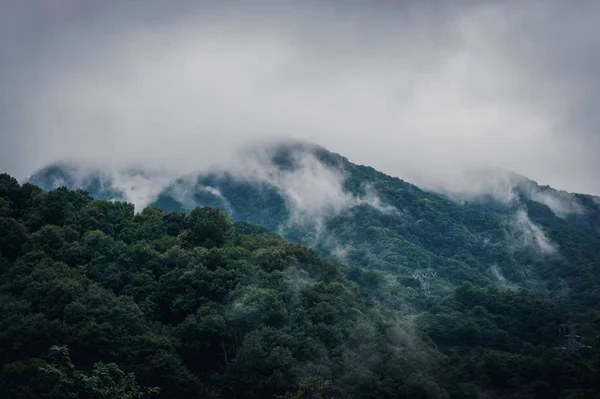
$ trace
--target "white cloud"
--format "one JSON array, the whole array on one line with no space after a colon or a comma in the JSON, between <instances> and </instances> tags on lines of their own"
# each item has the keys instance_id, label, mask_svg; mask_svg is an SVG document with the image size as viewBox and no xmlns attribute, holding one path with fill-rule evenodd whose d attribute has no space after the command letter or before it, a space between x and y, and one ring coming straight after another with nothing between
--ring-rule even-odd
<instances>
[{"instance_id":1,"label":"white cloud","mask_svg":"<svg viewBox=\"0 0 600 399\"><path fill-rule=\"evenodd\" d=\"M474 199L485 195L490 196L500 202L508 204L518 201L520 193L529 199L546 205L559 217L564 218L571 214L581 214L585 212L584 208L574 195L565 191L542 187L524 177L500 168L474 168L472 169L459 169L454 172L453 184L448 188L443 181L439 180L435 183L426 184L425 187L431 190L445 192L457 200Z\"/></svg>"},{"instance_id":2,"label":"white cloud","mask_svg":"<svg viewBox=\"0 0 600 399\"><path fill-rule=\"evenodd\" d=\"M563 218L570 214L581 214L585 212L584 208L577 200L573 194L562 191L549 190L543 191L536 187L532 187L527 194L530 199L546 205L558 216Z\"/></svg>"},{"instance_id":3,"label":"white cloud","mask_svg":"<svg viewBox=\"0 0 600 399\"><path fill-rule=\"evenodd\" d=\"M344 188L344 184L347 177L342 165L328 165L318 158L313 147L302 143L282 143L292 150L286 155L291 167L283 168L273 163L273 157L280 147L278 145L263 147L254 147L250 150L240 153L236 162L231 164L226 171L237 178L267 184L276 187L283 197L290 212L289 225L312 226L316 235L315 240L319 240L324 229L327 219L335 216L350 208L364 204L372 207L380 212L388 214L399 212L396 208L382 202L375 191L371 186L365 186L365 195L357 195L347 192Z\"/></svg>"},{"instance_id":4,"label":"white cloud","mask_svg":"<svg viewBox=\"0 0 600 399\"><path fill-rule=\"evenodd\" d=\"M557 254L558 250L554 244L547 238L542 229L531 221L526 211L520 208L516 213L513 222L512 229L514 242L518 247L527 248L535 248L545 255Z\"/></svg>"},{"instance_id":5,"label":"white cloud","mask_svg":"<svg viewBox=\"0 0 600 399\"><path fill-rule=\"evenodd\" d=\"M157 198L160 193L164 190L173 179L173 175L162 173L140 173L117 170L110 170L107 178L111 182L113 187L123 193L123 199L128 202L134 204L135 210L139 212Z\"/></svg>"}]
</instances>

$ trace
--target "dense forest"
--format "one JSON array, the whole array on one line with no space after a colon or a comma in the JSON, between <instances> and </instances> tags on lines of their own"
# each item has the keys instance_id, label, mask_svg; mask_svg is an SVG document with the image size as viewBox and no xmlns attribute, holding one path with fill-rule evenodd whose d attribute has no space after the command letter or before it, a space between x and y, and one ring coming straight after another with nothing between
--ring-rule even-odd
<instances>
[{"instance_id":1,"label":"dense forest","mask_svg":"<svg viewBox=\"0 0 600 399\"><path fill-rule=\"evenodd\" d=\"M597 204L591 196L577 195L572 202L585 211L560 213L555 199L563 194L520 181L513 202L501 203L492 198L461 201L429 192L326 151L311 152L310 165L283 149L268 159L275 179L258 181L228 173L206 174L174 182L142 210L119 199L120 191L96 176L78 185L90 192L53 186L78 187L65 169L50 167L31 179L47 191L5 175L0 176L0 366L0 390L9 398L134 398L138 397L211 398L597 398L600 391L600 239ZM309 170L309 183L318 187L319 173L343 169L339 187L323 208L291 202L287 183ZM310 193L313 203L320 201L318 193Z\"/></svg>"},{"instance_id":2,"label":"dense forest","mask_svg":"<svg viewBox=\"0 0 600 399\"><path fill-rule=\"evenodd\" d=\"M379 397L444 395L444 384L452 385L440 368L447 361L395 314L361 297L355 285L347 282L337 264L320 259L314 251L285 241L259 227L243 223L232 224L227 216L214 208L197 208L187 216L149 208L136 215L131 204L91 199L88 193L61 188L47 193L30 184L21 185L5 174L0 178L2 271L0 336L1 390L10 398L60 397L102 398L115 397L130 398L156 394L166 398L229 397Z\"/></svg>"}]
</instances>

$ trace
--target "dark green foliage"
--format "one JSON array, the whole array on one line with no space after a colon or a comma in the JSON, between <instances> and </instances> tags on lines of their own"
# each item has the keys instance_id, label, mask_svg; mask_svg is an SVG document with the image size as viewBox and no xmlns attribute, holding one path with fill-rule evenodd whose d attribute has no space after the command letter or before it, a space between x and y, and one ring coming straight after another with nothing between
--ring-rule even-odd
<instances>
[{"instance_id":1,"label":"dark green foliage","mask_svg":"<svg viewBox=\"0 0 600 399\"><path fill-rule=\"evenodd\" d=\"M157 199L150 204L150 207L155 207L167 211L181 213L186 213L187 211L183 205L172 197L168 195L164 194L160 194Z\"/></svg>"},{"instance_id":2,"label":"dark green foliage","mask_svg":"<svg viewBox=\"0 0 600 399\"><path fill-rule=\"evenodd\" d=\"M269 234L270 232L268 229L262 226L253 224L243 221L234 222L234 228L237 233L242 234Z\"/></svg>"},{"instance_id":3,"label":"dark green foliage","mask_svg":"<svg viewBox=\"0 0 600 399\"><path fill-rule=\"evenodd\" d=\"M217 247L223 245L232 231L233 226L228 217L217 209L209 207L197 208L191 211L187 218L186 224L188 229L188 233L185 240L192 246Z\"/></svg>"},{"instance_id":4,"label":"dark green foliage","mask_svg":"<svg viewBox=\"0 0 600 399\"><path fill-rule=\"evenodd\" d=\"M28 238L25 227L14 219L9 217L0 217L0 255L4 256L8 260L14 261L19 256L22 251L22 247L26 243Z\"/></svg>"},{"instance_id":5,"label":"dark green foliage","mask_svg":"<svg viewBox=\"0 0 600 399\"><path fill-rule=\"evenodd\" d=\"M362 201L320 221L321 232L313 224L293 225L284 195L270 184L237 179L227 174L201 175L190 188L190 202L213 208L185 209L166 189L153 205L173 212L149 208L135 215L128 204L90 200L80 193L61 190L46 195L4 177L7 194L0 203L0 217L12 220L4 228L25 232L1 243L8 251L1 260L4 323L0 326L1 354L8 364L0 375L9 392L20 392L27 374L50 344L68 344L76 365L89 370L95 362L114 362L127 372L134 372L141 386L160 386L163 397L203 397L536 398L598 398L598 360L594 360L594 339L600 332L600 222L597 198L577 196L586 212L557 216L548 205L530 199L530 183L515 188L519 196L508 205L487 197L460 203L357 164L318 148L313 155L327 166L344 169L346 194L364 199L374 192L386 210ZM518 211L540 231L558 251L547 253L518 226ZM287 173L300 168L292 151L277 151L271 163ZM570 351L560 327L563 323L576 327L580 348ZM418 269L436 271L427 296L414 272ZM318 252L285 242L271 230L292 241L315 247ZM344 264L322 260L318 255L337 254ZM230 214L235 224L214 207ZM59 201L50 213L48 202ZM544 194L552 189L535 186ZM107 299L95 303L98 293Z\"/></svg>"},{"instance_id":6,"label":"dark green foliage","mask_svg":"<svg viewBox=\"0 0 600 399\"><path fill-rule=\"evenodd\" d=\"M36 192L34 201L24 202L20 211L2 219L2 228L11 234L2 236L0 303L0 388L6 398L80 397L99 398L134 398L153 393L139 386L158 387L162 398L228 397L369 397L375 383L396 396L406 396L407 386L418 370L437 370L437 353L416 335L410 337L413 346L406 346L410 324L376 304L362 299L356 286L344 279L340 266L322 259L312 250L287 242L257 226L239 223L234 227L226 215L213 208L199 208L186 215L149 208L135 215L130 204L93 200L85 193L61 188L48 193ZM30 187L10 185L11 198L28 197ZM406 371L383 377L377 370L386 370L394 365Z\"/></svg>"},{"instance_id":7,"label":"dark green foliage","mask_svg":"<svg viewBox=\"0 0 600 399\"><path fill-rule=\"evenodd\" d=\"M51 346L48 356L48 364L40 368L41 373L51 389L47 396L55 398L75 399L79 398L100 399L111 399L115 398L132 399L147 397L159 392L159 388L148 388L142 389L137 383L133 373L126 374L114 363L105 364L100 362L94 364L91 372L87 374L76 369L71 362L68 349L63 346Z\"/></svg>"}]
</instances>

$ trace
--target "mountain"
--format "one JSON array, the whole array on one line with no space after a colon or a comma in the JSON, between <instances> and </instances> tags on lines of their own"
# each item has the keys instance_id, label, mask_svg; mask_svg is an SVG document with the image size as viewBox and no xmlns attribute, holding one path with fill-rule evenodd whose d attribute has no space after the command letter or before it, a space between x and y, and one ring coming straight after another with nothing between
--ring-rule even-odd
<instances>
[{"instance_id":1,"label":"mountain","mask_svg":"<svg viewBox=\"0 0 600 399\"><path fill-rule=\"evenodd\" d=\"M383 397L382 385L391 397L594 397L593 341L600 331L600 205L598 197L559 191L508 172L497 171L484 173L486 189L475 194L425 191L405 181L354 163L321 147L303 143L288 143L253 149L242 155L237 165L171 178L166 174L129 168L121 170L54 165L35 173L30 181L46 189L64 185L72 189L84 189L96 198L131 201L140 212L146 204L169 212L158 219L183 217L198 206L214 206L232 217L238 232L276 238L271 232L288 240L313 248L336 266L339 282L347 291L356 288L356 298L347 302L364 301L369 320L382 314L399 321L402 331L412 331L400 346L392 339L384 353L408 350L408 364L398 361L416 383L409 393L407 381L397 381L387 374L394 368L388 363L363 371L370 375L358 390L346 391L338 376L329 378L327 372L314 374L334 385L337 396ZM134 287L121 292L103 279L91 276L103 287L131 297L142 310L146 306ZM152 228L138 226L138 235L123 242L130 246L152 234ZM409 348L425 351L432 370L411 357ZM344 324L343 306L323 313ZM254 276L242 278L240 287L252 287ZM276 290L304 279L294 275ZM131 220L143 219L154 211L147 209ZM298 310L288 307L287 314L294 319ZM388 325L383 336L395 335ZM417 367L420 377L411 374L411 367ZM190 335L184 342L198 345ZM419 339L418 346L405 340ZM353 360L365 355L348 354ZM115 240L124 240L110 230ZM251 245L260 252L260 244Z\"/></svg>"},{"instance_id":2,"label":"mountain","mask_svg":"<svg viewBox=\"0 0 600 399\"><path fill-rule=\"evenodd\" d=\"M466 280L481 284L505 281L515 285L550 289L558 287L575 266L569 256L598 247L600 230L600 200L596 197L558 191L505 171L501 184L495 184L491 194L465 198L424 191L413 185L365 166L357 165L320 147L303 143L292 143L255 150L235 169L188 175L174 180L146 201L149 205L170 211L185 212L199 206L214 206L227 213L235 220L262 225L288 239L317 249L325 256L333 254L361 268L394 272L398 276L410 276L414 269L431 268L443 270L438 279L442 283L456 284ZM70 188L83 188L95 197L128 200L136 196L134 188L126 195L114 182L131 180L131 171L120 172L118 179L110 176L100 181L101 170L76 180L74 170L54 166L36 173L30 181L44 187L54 187L64 182ZM587 247L571 251L573 244ZM574 243L572 235L580 236Z\"/></svg>"}]
</instances>

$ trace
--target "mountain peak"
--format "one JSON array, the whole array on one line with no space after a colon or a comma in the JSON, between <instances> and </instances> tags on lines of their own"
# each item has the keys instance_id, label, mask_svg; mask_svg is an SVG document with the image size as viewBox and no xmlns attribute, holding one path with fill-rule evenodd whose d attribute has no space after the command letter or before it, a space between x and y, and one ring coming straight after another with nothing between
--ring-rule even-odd
<instances>
[{"instance_id":1,"label":"mountain peak","mask_svg":"<svg viewBox=\"0 0 600 399\"><path fill-rule=\"evenodd\" d=\"M281 170L294 170L299 167L298 163L302 159L308 156L312 156L326 166L338 168L342 166L349 161L344 157L338 154L332 152L317 144L306 141L291 139L279 140L258 143L248 147L242 151L243 156L246 156L274 166Z\"/></svg>"}]
</instances>

